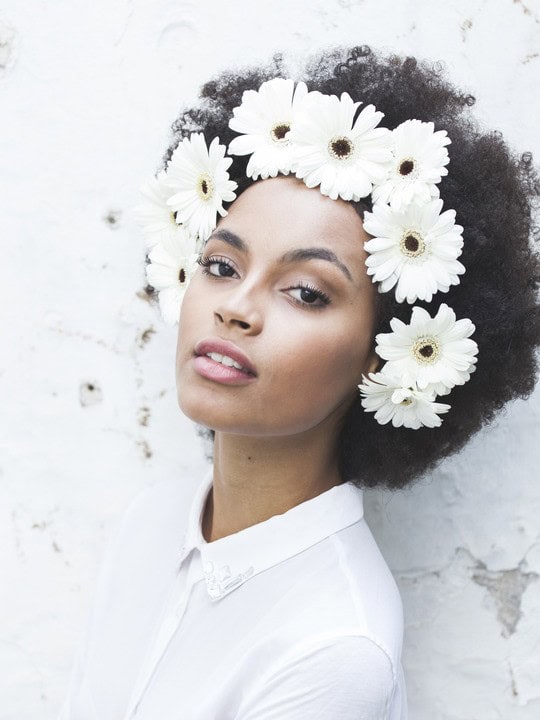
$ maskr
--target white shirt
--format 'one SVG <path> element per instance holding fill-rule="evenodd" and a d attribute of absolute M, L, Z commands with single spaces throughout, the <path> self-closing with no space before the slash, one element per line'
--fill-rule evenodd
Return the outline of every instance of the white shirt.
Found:
<path fill-rule="evenodd" d="M 265 521 L 209 543 L 202 536 L 202 514 L 214 479 L 211 466 L 198 485 L 166 480 L 139 493 L 128 506 L 109 541 L 102 564 L 87 629 L 74 664 L 70 686 L 59 720 L 316 720 L 407 720 L 407 701 L 402 665 L 403 611 L 398 588 L 363 516 L 363 490 L 348 481 Z"/>

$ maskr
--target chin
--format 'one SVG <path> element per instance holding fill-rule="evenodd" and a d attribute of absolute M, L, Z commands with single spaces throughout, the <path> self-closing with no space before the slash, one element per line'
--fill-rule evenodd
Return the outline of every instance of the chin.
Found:
<path fill-rule="evenodd" d="M 213 430 L 217 430 L 227 432 L 237 432 L 231 425 L 231 411 L 226 409 L 223 398 L 217 398 L 214 393 L 208 392 L 208 388 L 190 386 L 183 388 L 181 384 L 177 384 L 177 400 L 178 406 L 182 413 L 193 422 Z"/>
<path fill-rule="evenodd" d="M 176 379 L 177 401 L 179 407 L 183 414 L 195 422 L 213 429 L 234 432 L 239 432 L 231 428 L 231 422 L 236 417 L 238 421 L 235 425 L 244 427 L 251 419 L 246 417 L 252 404 L 242 397 L 243 386 L 227 385 L 211 381 L 182 366 L 177 369 Z"/>
<path fill-rule="evenodd" d="M 211 408 L 202 408 L 200 404 L 190 407 L 189 404 L 179 402 L 180 408 L 185 415 L 194 422 L 199 425 L 219 433 L 257 438 L 265 438 L 290 437 L 308 431 L 314 426 L 311 419 L 304 422 L 291 419 L 281 424 L 274 418 L 279 424 L 268 425 L 268 417 L 263 419 L 245 416 L 234 418 L 231 413 L 223 410 L 219 411 L 215 405 Z"/>

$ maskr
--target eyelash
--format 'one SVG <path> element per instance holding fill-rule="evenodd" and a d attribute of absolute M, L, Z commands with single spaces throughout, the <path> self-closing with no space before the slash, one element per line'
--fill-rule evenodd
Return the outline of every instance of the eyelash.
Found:
<path fill-rule="evenodd" d="M 330 303 L 332 301 L 327 294 L 308 283 L 301 283 L 295 286 L 287 288 L 288 290 L 300 288 L 308 290 L 321 300 L 324 305 L 316 305 L 300 300 L 291 296 L 293 300 L 299 305 L 311 309 L 321 309 Z M 227 259 L 220 256 L 213 256 L 205 257 L 201 255 L 197 258 L 197 263 L 202 266 L 202 274 L 213 277 L 228 277 L 224 276 L 215 275 L 209 271 L 208 267 L 213 264 L 217 263 L 234 269 Z"/>

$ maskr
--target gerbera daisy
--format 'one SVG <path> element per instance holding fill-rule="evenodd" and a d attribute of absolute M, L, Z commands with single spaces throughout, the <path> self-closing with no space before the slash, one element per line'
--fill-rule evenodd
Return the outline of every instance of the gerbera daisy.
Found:
<path fill-rule="evenodd" d="M 393 208 L 398 209 L 414 200 L 425 202 L 441 194 L 436 184 L 449 172 L 445 166 L 449 161 L 448 151 L 445 146 L 451 143 L 446 130 L 434 131 L 434 122 L 425 122 L 415 119 L 410 119 L 403 122 L 392 131 L 392 146 L 393 160 L 385 178 L 374 185 L 372 196 L 373 202 L 390 203 Z"/>
<path fill-rule="evenodd" d="M 203 133 L 191 133 L 190 138 L 184 138 L 174 151 L 168 163 L 165 181 L 171 190 L 171 196 L 166 202 L 177 214 L 177 221 L 185 225 L 191 234 L 197 236 L 202 241 L 206 240 L 217 225 L 217 212 L 223 217 L 228 213 L 223 208 L 223 201 L 231 202 L 237 196 L 234 192 L 238 184 L 230 179 L 227 169 L 232 162 L 232 158 L 225 157 L 226 146 L 219 144 L 219 138 L 215 136 L 208 149 Z"/>
<path fill-rule="evenodd" d="M 180 232 L 174 211 L 168 206 L 167 201 L 171 195 L 171 190 L 165 183 L 166 171 L 161 171 L 155 178 L 154 176 L 139 189 L 145 199 L 132 209 L 134 218 L 140 227 L 148 247 L 152 247 L 164 238 L 171 238 Z"/>
<path fill-rule="evenodd" d="M 409 326 L 394 316 L 390 321 L 393 332 L 376 334 L 376 352 L 386 361 L 387 372 L 397 374 L 401 379 L 404 386 L 412 386 L 415 382 L 420 390 L 434 391 L 439 395 L 445 395 L 454 385 L 461 385 L 470 379 L 470 374 L 474 371 L 478 349 L 477 343 L 468 337 L 476 330 L 474 325 L 468 317 L 456 321 L 455 311 L 446 304 L 442 303 L 433 319 L 426 310 L 418 306 L 413 306 L 411 320 Z"/>
<path fill-rule="evenodd" d="M 173 325 L 178 322 L 181 304 L 186 290 L 190 280 L 197 267 L 196 241 L 183 227 L 179 226 L 180 232 L 171 238 L 167 238 L 155 245 L 148 256 L 150 261 L 146 266 L 146 274 L 148 281 L 153 288 L 158 291 L 158 298 L 161 312 L 166 324 Z"/>
<path fill-rule="evenodd" d="M 396 301 L 402 303 L 405 299 L 410 303 L 418 299 L 430 302 L 434 293 L 440 291 L 447 292 L 450 286 L 459 284 L 459 275 L 465 273 L 465 266 L 456 259 L 461 254 L 463 245 L 462 226 L 455 224 L 455 210 L 447 210 L 441 214 L 443 200 L 434 199 L 427 203 L 421 204 L 413 202 L 398 211 L 385 204 L 375 204 L 372 212 L 365 212 L 363 222 L 365 230 L 376 237 L 364 243 L 364 247 L 370 254 L 365 261 L 368 275 L 373 275 L 372 282 L 379 282 L 378 292 L 386 292 L 395 286 Z"/>
<path fill-rule="evenodd" d="M 287 175 L 292 170 L 292 148 L 287 134 L 294 124 L 297 107 L 308 91 L 305 83 L 300 81 L 294 89 L 294 79 L 275 78 L 262 83 L 258 91 L 248 90 L 243 92 L 241 104 L 233 109 L 233 117 L 229 122 L 229 127 L 243 135 L 233 138 L 228 147 L 228 153 L 235 155 L 251 154 L 246 171 L 247 176 L 255 180 L 259 176 L 263 179 L 277 176 L 278 172 Z"/>
<path fill-rule="evenodd" d="M 347 92 L 342 92 L 340 99 L 335 95 L 327 95 L 315 91 L 308 93 L 299 105 L 294 126 L 289 133 L 289 140 L 294 144 L 294 164 L 296 176 L 302 179 L 308 187 L 320 186 L 321 193 L 332 198 L 357 201 L 370 194 L 374 183 L 382 182 L 387 174 L 387 166 L 392 157 L 390 147 L 392 132 L 386 128 L 376 127 L 384 115 L 371 104 L 363 108 L 353 125 L 354 115 L 361 101 L 354 102 Z"/>
<path fill-rule="evenodd" d="M 422 426 L 437 427 L 441 425 L 442 421 L 438 414 L 446 413 L 450 409 L 451 405 L 435 402 L 435 393 L 419 390 L 416 386 L 404 387 L 399 377 L 385 371 L 386 364 L 382 371 L 362 376 L 364 382 L 358 386 L 363 396 L 361 402 L 365 410 L 375 412 L 375 419 L 381 424 L 385 424 L 391 421 L 394 427 L 404 426 L 408 428 L 417 429 Z"/>

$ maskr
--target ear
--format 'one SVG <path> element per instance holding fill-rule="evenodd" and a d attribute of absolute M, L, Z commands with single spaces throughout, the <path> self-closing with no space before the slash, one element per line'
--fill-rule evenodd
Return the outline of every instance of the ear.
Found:
<path fill-rule="evenodd" d="M 370 372 L 376 372 L 379 366 L 382 362 L 382 360 L 375 351 L 373 348 L 367 357 L 366 362 L 361 375 L 358 379 L 356 385 L 361 385 L 364 381 L 363 377 L 365 374 L 366 378 Z"/>
<path fill-rule="evenodd" d="M 364 373 L 366 374 L 369 372 L 376 372 L 381 362 L 381 359 L 377 353 L 373 349 L 367 359 L 366 371 L 365 369 Z"/>

